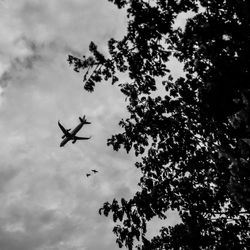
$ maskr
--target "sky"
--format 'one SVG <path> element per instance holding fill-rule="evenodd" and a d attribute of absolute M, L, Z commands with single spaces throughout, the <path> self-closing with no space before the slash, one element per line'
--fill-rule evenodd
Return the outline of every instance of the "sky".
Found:
<path fill-rule="evenodd" d="M 126 29 L 126 20 L 125 13 L 106 0 L 1 0 L 0 6 L 0 144 L 0 250 L 7 250 L 114 250 L 119 249 L 115 242 L 112 219 L 99 215 L 98 210 L 104 202 L 123 197 L 129 199 L 138 189 L 139 171 L 133 166 L 136 160 L 134 156 L 123 151 L 114 152 L 111 147 L 106 146 L 107 139 L 122 130 L 117 124 L 126 114 L 124 98 L 118 88 L 108 83 L 100 83 L 92 94 L 83 91 L 82 75 L 77 73 L 68 65 L 67 58 L 68 54 L 79 56 L 87 54 L 89 42 L 94 41 L 102 51 L 107 50 L 107 40 L 112 37 L 118 39 L 122 37 Z M 74 144 L 69 143 L 63 148 L 59 147 L 62 134 L 57 124 L 58 120 L 67 128 L 74 128 L 79 122 L 78 117 L 85 115 L 92 124 L 85 127 L 79 132 L 79 136 L 92 136 L 91 140 L 78 142 Z M 99 173 L 86 178 L 91 169 L 97 169 Z M 152 222 L 151 235 L 159 224 Z M 176 216 L 169 217 L 170 224 L 176 222 Z"/>

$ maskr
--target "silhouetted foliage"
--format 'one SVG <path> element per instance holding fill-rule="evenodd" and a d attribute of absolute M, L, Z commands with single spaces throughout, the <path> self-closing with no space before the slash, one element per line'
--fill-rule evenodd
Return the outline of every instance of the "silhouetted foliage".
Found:
<path fill-rule="evenodd" d="M 106 58 L 98 50 L 94 43 L 89 44 L 93 57 L 80 59 L 69 55 L 69 61 L 76 71 L 84 69 L 84 88 L 88 91 L 93 91 L 95 83 L 105 80 L 111 80 L 112 84 L 117 83 L 128 102 L 129 117 L 120 121 L 120 125 L 125 132 L 112 136 L 107 142 L 117 151 L 122 145 L 128 153 L 133 149 L 136 156 L 140 156 L 142 160 L 134 165 L 141 170 L 140 190 L 129 200 L 106 202 L 100 210 L 100 214 L 113 215 L 113 219 L 117 224 L 113 230 L 117 237 L 117 242 L 120 247 L 124 245 L 131 250 L 136 243 L 138 249 L 247 249 L 250 245 L 250 131 L 249 122 L 250 80 L 249 76 L 250 64 L 250 2 L 242 0 L 178 0 L 144 0 L 112 0 L 120 8 L 126 8 L 128 20 L 127 33 L 120 42 L 112 38 L 108 42 L 110 57 Z M 147 222 L 155 217 L 166 220 L 166 212 L 170 209 L 178 211 L 182 222 L 176 225 L 162 228 L 159 235 L 150 240 L 146 239 Z M 174 80 L 166 64 L 170 59 L 171 55 L 184 64 L 185 76 Z M 174 28 L 173 24 L 178 14 L 192 11 L 184 29 Z M 120 75 L 129 74 L 130 82 L 120 82 Z M 156 92 L 161 84 L 165 89 L 165 93 Z"/>

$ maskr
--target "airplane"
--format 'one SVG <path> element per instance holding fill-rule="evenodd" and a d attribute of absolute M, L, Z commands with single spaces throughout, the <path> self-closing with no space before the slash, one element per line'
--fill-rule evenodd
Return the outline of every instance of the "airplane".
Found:
<path fill-rule="evenodd" d="M 79 117 L 80 123 L 70 132 L 71 129 L 65 129 L 58 120 L 58 124 L 60 128 L 64 134 L 62 137 L 63 141 L 60 143 L 60 147 L 63 147 L 68 141 L 72 140 L 73 145 L 77 140 L 87 140 L 91 138 L 92 137 L 80 137 L 76 136 L 76 135 L 81 128 L 86 124 L 92 124 L 86 120 L 85 116 L 82 117 L 84 118 Z"/>
<path fill-rule="evenodd" d="M 98 173 L 98 171 L 94 169 L 90 171 L 94 172 L 92 173 Z"/>

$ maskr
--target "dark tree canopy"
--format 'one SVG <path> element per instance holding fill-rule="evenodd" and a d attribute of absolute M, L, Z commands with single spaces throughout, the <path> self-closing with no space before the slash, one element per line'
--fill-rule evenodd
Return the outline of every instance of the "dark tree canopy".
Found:
<path fill-rule="evenodd" d="M 83 70 L 84 88 L 88 91 L 93 91 L 96 83 L 109 79 L 113 84 L 117 84 L 128 101 L 127 109 L 130 115 L 119 122 L 124 132 L 113 136 L 107 142 L 117 151 L 122 145 L 128 152 L 132 150 L 141 160 L 134 165 L 141 170 L 140 190 L 129 200 L 106 202 L 99 212 L 107 216 L 111 214 L 116 225 L 113 230 L 117 237 L 118 246 L 125 246 L 129 249 L 135 247 L 141 249 L 249 249 L 250 241 L 250 86 L 250 1 L 244 0 L 135 0 L 111 0 L 119 8 L 126 8 L 128 21 L 127 32 L 123 39 L 119 41 L 111 38 L 108 43 L 110 56 L 106 57 L 99 52 L 96 46 L 92 41 L 89 48 L 93 55 L 82 59 L 70 55 L 68 59 L 76 71 Z M 174 226 L 163 227 L 158 235 L 151 240 L 146 239 L 147 222 L 155 216 L 167 221 L 166 212 L 170 209 L 178 211 L 182 222 Z M 185 75 L 177 79 L 173 78 L 167 64 L 171 57 L 177 58 L 184 66 Z M 173 25 L 177 16 L 188 11 L 193 13 L 187 21 L 185 29 L 177 28 Z M 130 82 L 120 82 L 119 77 L 123 74 L 129 75 Z M 157 96 L 156 92 L 161 84 L 165 89 L 165 93 Z"/>

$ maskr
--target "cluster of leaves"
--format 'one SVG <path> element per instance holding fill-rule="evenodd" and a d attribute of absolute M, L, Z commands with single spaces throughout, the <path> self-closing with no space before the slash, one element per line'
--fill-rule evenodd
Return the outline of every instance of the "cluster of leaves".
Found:
<path fill-rule="evenodd" d="M 108 141 L 108 145 L 112 145 L 115 151 L 122 146 L 129 152 L 132 148 L 136 155 L 143 159 L 135 164 L 142 174 L 139 184 L 141 188 L 130 200 L 121 199 L 121 203 L 114 199 L 112 203 L 106 202 L 100 210 L 100 214 L 108 215 L 113 214 L 113 220 L 118 224 L 113 228 L 120 248 L 124 245 L 131 250 L 137 239 L 137 249 L 246 249 L 250 244 L 250 122 L 249 118 L 250 110 L 249 62 L 250 58 L 250 2 L 242 0 L 226 0 L 222 1 L 210 0 L 148 0 L 112 0 L 120 8 L 126 8 L 128 20 L 127 33 L 121 41 L 110 39 L 108 44 L 110 57 L 106 58 L 100 53 L 94 43 L 89 44 L 93 57 L 80 59 L 69 55 L 69 61 L 76 71 L 84 69 L 84 88 L 88 91 L 93 91 L 95 83 L 110 79 L 113 83 L 118 82 L 122 92 L 129 101 L 127 108 L 131 116 L 119 122 L 124 132 L 113 136 Z M 154 217 L 167 220 L 165 213 L 170 209 L 178 211 L 182 222 L 174 226 L 163 227 L 158 235 L 150 241 L 146 239 L 147 222 Z M 172 55 L 184 64 L 185 77 L 174 80 L 166 65 Z M 185 29 L 174 29 L 173 25 L 178 14 L 192 10 L 193 15 L 187 22 Z M 123 73 L 128 73 L 131 82 L 120 82 L 119 77 Z M 165 88 L 165 93 L 157 96 L 156 92 L 159 83 Z"/>

